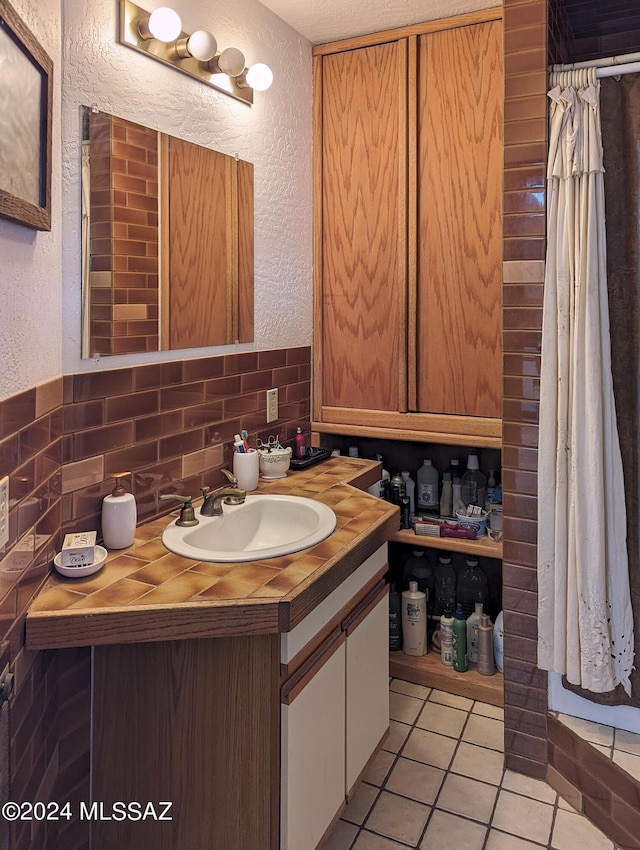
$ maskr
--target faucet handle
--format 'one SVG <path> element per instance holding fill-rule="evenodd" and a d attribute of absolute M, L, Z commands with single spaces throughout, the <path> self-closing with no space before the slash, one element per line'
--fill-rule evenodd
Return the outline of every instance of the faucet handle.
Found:
<path fill-rule="evenodd" d="M 221 471 L 227 478 L 230 483 L 231 487 L 238 487 L 238 479 L 233 473 L 228 470 L 223 468 Z"/>
<path fill-rule="evenodd" d="M 185 496 L 178 494 L 160 494 L 160 500 L 177 500 L 183 503 L 179 517 L 176 521 L 176 525 L 182 527 L 187 527 L 194 526 L 199 524 L 199 520 L 195 517 L 195 513 L 193 508 L 191 496 Z"/>

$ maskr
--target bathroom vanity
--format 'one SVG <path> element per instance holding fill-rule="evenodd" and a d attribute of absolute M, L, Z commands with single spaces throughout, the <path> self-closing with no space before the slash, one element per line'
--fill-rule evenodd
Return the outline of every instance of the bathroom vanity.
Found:
<path fill-rule="evenodd" d="M 97 850 L 268 850 L 314 850 L 339 815 L 388 731 L 388 618 L 386 542 L 398 526 L 398 509 L 361 491 L 379 478 L 379 463 L 338 457 L 280 480 L 261 482 L 259 491 L 316 498 L 334 509 L 338 522 L 334 534 L 315 546 L 280 558 L 244 563 L 195 562 L 169 552 L 160 541 L 168 516 L 139 528 L 132 548 L 111 554 L 104 570 L 86 579 L 74 580 L 52 575 L 27 615 L 26 633 L 29 649 L 93 646 L 92 800 L 102 804 L 103 817 L 92 822 L 92 846 Z M 139 821 L 109 819 L 115 802 L 153 803 L 153 814 Z"/>

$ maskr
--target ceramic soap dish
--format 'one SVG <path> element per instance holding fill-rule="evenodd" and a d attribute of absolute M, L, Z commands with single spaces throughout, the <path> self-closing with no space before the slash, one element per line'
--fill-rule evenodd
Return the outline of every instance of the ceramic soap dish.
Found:
<path fill-rule="evenodd" d="M 54 559 L 54 565 L 57 571 L 65 577 L 78 578 L 85 577 L 93 574 L 100 570 L 106 561 L 108 553 L 106 549 L 100 545 L 95 545 L 94 563 L 77 566 L 62 566 L 61 561 L 61 552 L 57 553 Z"/>

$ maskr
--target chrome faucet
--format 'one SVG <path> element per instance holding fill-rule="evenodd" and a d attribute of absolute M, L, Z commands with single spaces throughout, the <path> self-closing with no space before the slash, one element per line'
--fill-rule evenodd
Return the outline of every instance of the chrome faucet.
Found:
<path fill-rule="evenodd" d="M 223 486 L 212 491 L 208 488 L 201 488 L 204 501 L 200 509 L 200 515 L 208 517 L 219 516 L 223 514 L 222 504 L 236 505 L 241 504 L 245 501 L 247 491 L 238 489 L 238 480 L 232 473 L 225 469 L 222 469 L 223 474 L 229 479 L 229 485 Z"/>

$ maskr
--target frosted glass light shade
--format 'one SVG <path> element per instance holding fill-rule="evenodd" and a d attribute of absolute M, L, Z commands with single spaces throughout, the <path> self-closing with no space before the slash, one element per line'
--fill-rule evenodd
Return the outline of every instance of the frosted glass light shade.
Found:
<path fill-rule="evenodd" d="M 197 30 L 187 39 L 187 49 L 190 55 L 199 61 L 207 62 L 215 56 L 217 49 L 217 42 L 213 34 L 205 30 Z"/>
<path fill-rule="evenodd" d="M 245 67 L 245 58 L 243 53 L 236 48 L 231 47 L 225 49 L 218 58 L 218 66 L 220 71 L 230 76 L 237 76 L 241 74 Z"/>
<path fill-rule="evenodd" d="M 171 42 L 177 39 L 181 32 L 182 28 L 182 23 L 180 17 L 175 11 L 168 7 L 160 7 L 151 14 L 146 25 L 146 28 L 152 37 L 163 42 Z"/>
<path fill-rule="evenodd" d="M 271 85 L 273 81 L 273 73 L 268 65 L 261 63 L 256 63 L 249 68 L 246 75 L 246 83 L 252 88 L 257 91 L 266 91 Z"/>

